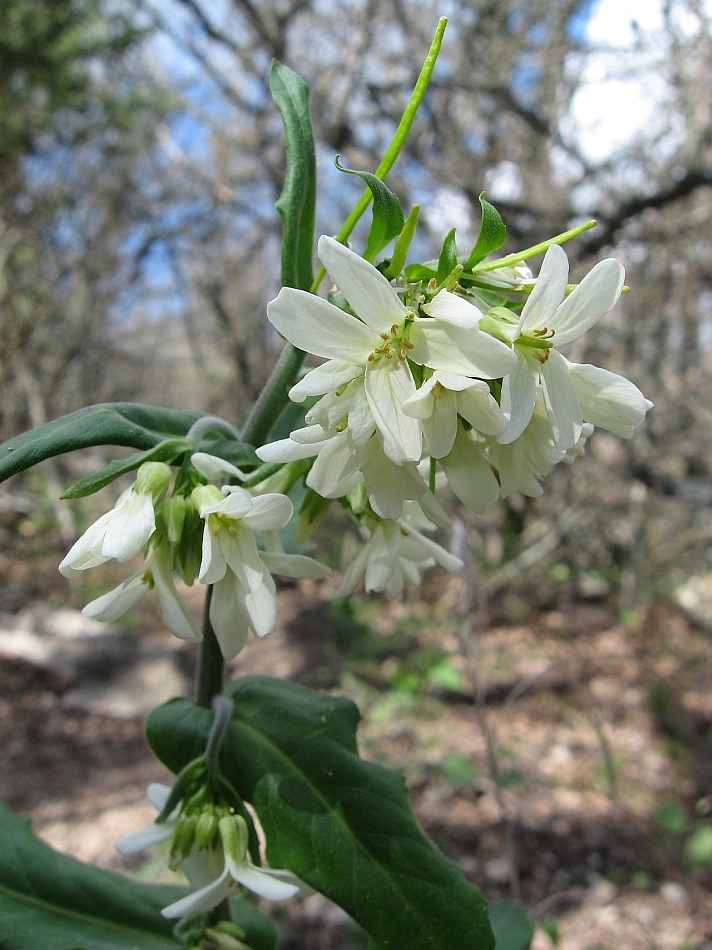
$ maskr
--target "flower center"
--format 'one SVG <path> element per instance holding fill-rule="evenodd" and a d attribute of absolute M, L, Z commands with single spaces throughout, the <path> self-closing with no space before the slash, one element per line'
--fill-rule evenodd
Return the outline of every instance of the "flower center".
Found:
<path fill-rule="evenodd" d="M 546 363 L 549 357 L 549 353 L 553 345 L 551 341 L 555 334 L 555 329 L 543 328 L 533 330 L 531 336 L 523 334 L 515 341 L 515 345 L 525 346 L 532 357 L 542 364 Z"/>
<path fill-rule="evenodd" d="M 409 341 L 408 336 L 415 316 L 409 312 L 402 326 L 394 323 L 388 333 L 381 333 L 380 337 L 384 341 L 382 345 L 375 348 L 368 358 L 368 362 L 373 362 L 381 358 L 392 359 L 394 355 L 403 362 L 407 358 L 407 350 L 412 350 L 415 346 Z"/>

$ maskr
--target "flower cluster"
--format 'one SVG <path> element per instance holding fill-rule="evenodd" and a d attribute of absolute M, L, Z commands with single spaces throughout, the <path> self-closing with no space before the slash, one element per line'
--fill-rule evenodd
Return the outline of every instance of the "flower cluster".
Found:
<path fill-rule="evenodd" d="M 184 807 L 180 802 L 165 821 L 155 823 L 128 835 L 119 841 L 115 847 L 125 856 L 133 855 L 153 845 L 171 841 L 171 868 L 182 870 L 194 888 L 193 892 L 164 908 L 161 915 L 170 919 L 209 910 L 219 904 L 232 893 L 236 884 L 268 900 L 286 900 L 298 894 L 312 893 L 307 887 L 289 871 L 265 868 L 254 865 L 248 853 L 248 827 L 243 816 L 233 814 L 225 807 L 202 800 Z M 148 786 L 147 797 L 157 811 L 162 812 L 167 804 L 171 791 L 168 787 L 155 783 Z"/>
<path fill-rule="evenodd" d="M 375 550 L 396 550 L 396 524 L 401 525 L 405 505 L 414 501 L 438 525 L 448 520 L 428 487 L 439 465 L 456 495 L 472 511 L 482 514 L 500 497 L 519 491 L 532 497 L 542 493 L 541 480 L 555 464 L 580 454 L 595 425 L 629 438 L 652 405 L 630 381 L 598 367 L 571 363 L 558 349 L 594 326 L 616 303 L 623 287 L 624 267 L 613 259 L 601 261 L 569 294 L 568 260 L 560 245 L 549 246 L 537 280 L 521 267 L 515 272 L 489 273 L 488 309 L 482 293 L 465 280 L 392 283 L 375 267 L 329 236 L 319 240 L 319 256 L 341 294 L 326 301 L 298 289 L 284 288 L 268 307 L 269 321 L 293 345 L 325 360 L 294 385 L 289 394 L 294 402 L 319 397 L 306 414 L 306 426 L 257 451 L 266 463 L 313 459 L 305 483 L 323 498 L 346 499 L 360 483 L 365 488 L 371 515 L 383 522 L 372 533 L 358 564 L 369 564 Z M 366 568 L 368 589 L 398 589 L 397 580 L 371 581 Z M 513 288 L 526 297 L 523 307 L 506 296 Z M 402 557 L 384 554 L 393 571 Z M 496 307 L 491 305 L 495 290 L 502 295 Z"/>
<path fill-rule="evenodd" d="M 294 578 L 325 578 L 331 571 L 307 556 L 285 553 L 278 533 L 292 518 L 293 504 L 284 494 L 268 492 L 257 496 L 233 484 L 217 488 L 206 480 L 239 474 L 236 468 L 223 460 L 197 452 L 192 456 L 190 477 L 167 498 L 172 475 L 169 465 L 158 462 L 145 463 L 138 471 L 136 482 L 120 496 L 113 510 L 100 517 L 73 546 L 60 565 L 60 572 L 69 577 L 113 559 L 124 562 L 143 552 L 144 565 L 113 590 L 92 601 L 82 610 L 85 616 L 105 622 L 114 622 L 132 608 L 144 594 L 155 587 L 165 625 L 176 637 L 198 643 L 203 637 L 174 583 L 175 571 L 190 585 L 196 580 L 214 587 L 210 605 L 210 620 L 226 660 L 234 657 L 244 646 L 249 628 L 260 638 L 272 631 L 276 623 L 276 588 L 271 572 Z M 258 547 L 256 533 L 262 536 L 264 550 Z"/>

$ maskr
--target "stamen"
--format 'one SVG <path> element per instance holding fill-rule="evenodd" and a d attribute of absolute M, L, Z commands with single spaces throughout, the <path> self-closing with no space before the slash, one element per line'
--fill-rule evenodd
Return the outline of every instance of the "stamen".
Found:
<path fill-rule="evenodd" d="M 407 348 L 411 350 L 415 348 L 415 345 L 411 342 L 405 339 L 402 340 L 402 345 Z"/>

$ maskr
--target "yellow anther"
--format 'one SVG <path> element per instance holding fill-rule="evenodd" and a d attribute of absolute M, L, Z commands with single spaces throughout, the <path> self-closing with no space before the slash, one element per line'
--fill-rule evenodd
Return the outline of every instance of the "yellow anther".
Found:
<path fill-rule="evenodd" d="M 402 345 L 408 349 L 411 350 L 415 348 L 415 345 L 409 341 L 405 339 L 402 340 Z"/>
<path fill-rule="evenodd" d="M 380 333 L 382 334 L 379 334 L 380 338 L 384 340 L 384 341 L 388 341 L 390 338 L 389 334 L 384 333 Z"/>

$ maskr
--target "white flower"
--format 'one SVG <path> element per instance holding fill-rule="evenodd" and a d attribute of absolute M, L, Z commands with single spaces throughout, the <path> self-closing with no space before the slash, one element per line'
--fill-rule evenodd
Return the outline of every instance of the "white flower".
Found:
<path fill-rule="evenodd" d="M 329 569 L 304 556 L 285 554 L 275 533 L 288 523 L 293 513 L 292 502 L 283 494 L 269 493 L 254 497 L 239 487 L 227 486 L 225 495 L 212 486 L 201 486 L 193 490 L 193 501 L 200 515 L 205 521 L 202 555 L 199 577 L 202 583 L 214 585 L 210 605 L 210 619 L 224 657 L 231 660 L 244 646 L 249 628 L 259 637 L 267 636 L 276 626 L 276 589 L 270 570 L 292 577 L 320 579 L 330 574 Z M 264 533 L 268 549 L 262 553 L 257 546 L 254 531 Z"/>
<path fill-rule="evenodd" d="M 451 452 L 456 436 L 459 415 L 480 432 L 495 436 L 500 434 L 505 424 L 505 418 L 498 404 L 492 395 L 486 382 L 453 373 L 435 371 L 403 406 L 403 411 L 407 414 L 420 419 L 429 453 L 433 458 L 442 458 Z"/>
<path fill-rule="evenodd" d="M 235 884 L 239 884 L 262 897 L 272 900 L 285 900 L 301 892 L 307 893 L 309 889 L 289 871 L 273 870 L 256 866 L 250 860 L 247 849 L 247 825 L 241 816 L 224 816 L 218 821 L 219 836 L 210 846 L 199 851 L 194 845 L 190 855 L 181 862 L 181 868 L 196 891 L 163 909 L 161 913 L 164 917 L 172 919 L 196 912 L 206 911 L 216 906 L 233 893 Z M 171 839 L 179 821 L 182 806 L 178 804 L 167 820 L 160 824 L 152 824 L 123 838 L 115 847 L 124 855 L 133 855 L 152 845 Z M 152 805 L 160 812 L 168 800 L 170 788 L 153 783 L 148 789 L 147 795 Z"/>
<path fill-rule="evenodd" d="M 154 506 L 159 505 L 165 495 L 171 476 L 170 467 L 164 463 L 150 462 L 139 467 L 135 484 L 121 494 L 112 510 L 101 517 L 78 539 L 60 564 L 59 570 L 66 577 L 76 576 L 79 572 L 104 563 L 113 558 L 121 562 L 128 561 L 143 549 L 156 528 Z"/>
<path fill-rule="evenodd" d="M 399 520 L 383 520 L 370 524 L 368 540 L 347 570 L 341 584 L 335 593 L 335 597 L 344 597 L 352 594 L 363 577 L 366 592 L 386 592 L 395 597 L 401 593 L 406 581 L 418 585 L 420 581 L 420 570 L 438 563 L 452 574 L 462 569 L 463 562 L 421 532 L 434 530 L 436 526 L 424 516 L 419 505 L 414 502 L 407 502 L 403 518 Z"/>
<path fill-rule="evenodd" d="M 409 311 L 389 281 L 369 263 L 333 239 L 323 236 L 319 242 L 319 257 L 358 317 L 354 317 L 322 299 L 298 289 L 284 288 L 267 307 L 270 321 L 291 344 L 329 361 L 306 375 L 289 393 L 292 399 L 300 400 L 309 395 L 329 395 L 356 381 L 348 397 L 354 402 L 343 409 L 348 420 L 348 428 L 356 433 L 351 449 L 357 449 L 370 438 L 374 428 L 378 429 L 386 455 L 397 465 L 421 460 L 422 434 L 417 420 L 402 413 L 403 403 L 417 391 L 407 357 L 434 369 L 495 378 L 514 364 L 514 356 L 507 346 L 478 330 L 481 313 L 465 301 L 443 291 L 425 309 L 431 316 L 426 320 Z"/>
<path fill-rule="evenodd" d="M 537 497 L 544 493 L 539 481 L 547 475 L 552 466 L 563 460 L 567 453 L 556 446 L 553 430 L 540 394 L 528 424 L 523 433 L 511 443 L 501 444 L 492 439 L 488 442 L 486 453 L 488 458 L 498 471 L 502 497 L 507 497 L 517 491 L 530 497 Z M 578 440 L 585 440 L 584 425 Z M 574 452 L 576 447 L 571 447 L 567 452 Z"/>
<path fill-rule="evenodd" d="M 547 412 L 558 448 L 565 450 L 575 445 L 579 437 L 584 418 L 568 361 L 552 347 L 571 342 L 596 324 L 616 303 L 623 287 L 624 269 L 618 261 L 611 258 L 598 263 L 567 298 L 566 291 L 568 276 L 568 260 L 561 246 L 553 245 L 548 249 L 536 284 L 523 309 L 518 323 L 511 336 L 518 361 L 516 369 L 503 379 L 501 407 L 510 420 L 498 441 L 503 444 L 509 444 L 519 437 L 531 419 L 537 396 L 537 383 L 540 382 Z M 616 395 L 626 405 L 631 398 L 637 405 L 639 399 L 628 388 L 639 391 L 624 380 Z M 589 375 L 589 389 L 595 390 L 595 384 Z M 590 395 L 594 402 L 596 397 L 593 390 Z"/>
<path fill-rule="evenodd" d="M 171 544 L 164 538 L 157 544 L 151 542 L 152 546 L 141 569 L 127 579 L 118 587 L 87 604 L 82 611 L 83 615 L 101 622 L 114 623 L 129 610 L 154 586 L 158 594 L 161 613 L 166 626 L 175 636 L 190 642 L 200 642 L 202 635 L 188 609 L 176 590 L 172 576 L 173 554 Z"/>

